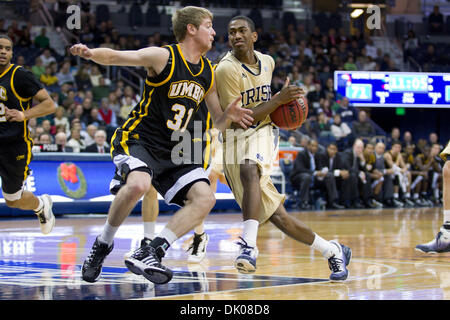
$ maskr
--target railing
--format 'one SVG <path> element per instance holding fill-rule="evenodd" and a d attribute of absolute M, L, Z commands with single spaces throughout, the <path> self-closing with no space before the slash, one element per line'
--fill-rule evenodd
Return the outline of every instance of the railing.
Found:
<path fill-rule="evenodd" d="M 52 16 L 48 10 L 44 3 L 44 1 L 40 0 L 39 1 L 39 7 L 38 12 L 40 16 L 44 22 L 47 26 L 54 26 L 54 20 Z"/>
<path fill-rule="evenodd" d="M 125 83 L 129 85 L 139 92 L 142 92 L 143 90 L 144 85 L 144 81 L 143 77 L 132 69 L 128 67 L 122 67 L 119 67 L 117 74 L 117 81 L 121 80 Z M 127 71 L 129 74 L 138 79 L 139 83 L 139 86 L 135 83 L 129 79 L 123 76 L 122 73 L 123 70 Z M 108 67 L 107 70 L 108 74 L 108 78 L 110 75 L 110 67 Z"/>

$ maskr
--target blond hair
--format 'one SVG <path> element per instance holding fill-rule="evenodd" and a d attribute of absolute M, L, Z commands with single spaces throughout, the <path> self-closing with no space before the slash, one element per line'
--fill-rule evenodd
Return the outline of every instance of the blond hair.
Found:
<path fill-rule="evenodd" d="M 186 35 L 187 29 L 187 24 L 192 24 L 198 29 L 203 20 L 207 18 L 213 19 L 213 14 L 207 9 L 199 7 L 192 6 L 188 6 L 183 8 L 176 11 L 172 18 L 172 26 L 173 32 L 177 41 L 180 42 L 184 40 Z"/>

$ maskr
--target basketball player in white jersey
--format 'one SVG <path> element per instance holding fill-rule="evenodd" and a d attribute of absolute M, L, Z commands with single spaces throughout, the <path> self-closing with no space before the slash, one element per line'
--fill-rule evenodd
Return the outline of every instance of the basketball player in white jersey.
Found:
<path fill-rule="evenodd" d="M 450 252 L 450 156 L 450 140 L 440 155 L 445 162 L 443 169 L 443 224 L 440 229 L 435 239 L 428 243 L 416 245 L 416 250 L 427 253 L 439 253 Z"/>
<path fill-rule="evenodd" d="M 285 87 L 271 100 L 271 83 L 274 61 L 271 57 L 254 50 L 254 44 L 258 37 L 252 20 L 244 16 L 238 16 L 231 19 L 228 26 L 229 39 L 233 49 L 218 63 L 215 72 L 220 103 L 223 108 L 237 95 L 241 95 L 243 108 L 252 108 L 255 121 L 248 130 L 228 130 L 224 135 L 224 160 L 223 164 L 225 176 L 236 199 L 242 210 L 244 223 L 240 246 L 240 252 L 235 261 L 235 266 L 242 274 L 255 272 L 258 253 L 256 242 L 259 225 L 269 220 L 289 236 L 320 251 L 327 260 L 331 271 L 330 279 L 334 281 L 342 281 L 348 278 L 347 266 L 351 257 L 351 249 L 335 241 L 326 241 L 316 234 L 304 224 L 287 213 L 283 203 L 286 197 L 278 193 L 270 177 L 271 166 L 278 150 L 278 128 L 273 125 L 269 115 L 280 105 L 301 97 L 303 90 L 296 86 L 289 86 L 287 81 Z"/>

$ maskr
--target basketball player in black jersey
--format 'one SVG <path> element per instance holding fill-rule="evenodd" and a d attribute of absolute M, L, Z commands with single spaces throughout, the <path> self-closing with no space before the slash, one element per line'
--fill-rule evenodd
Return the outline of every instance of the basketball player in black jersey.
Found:
<path fill-rule="evenodd" d="M 110 207 L 103 231 L 97 238 L 89 255 L 85 261 L 82 270 L 82 276 L 85 281 L 94 282 L 98 280 L 104 259 L 113 250 L 113 238 L 119 227 L 134 207 L 139 199 L 147 192 L 152 184 L 168 203 L 176 204 L 181 207 L 169 221 L 161 233 L 146 246 L 137 249 L 131 257 L 126 259 L 125 263 L 131 272 L 144 276 L 153 283 L 162 284 L 171 280 L 173 272 L 160 263 L 166 251 L 173 242 L 199 224 L 214 206 L 215 198 L 201 164 L 175 164 L 178 154 L 172 154 L 172 150 L 178 142 L 171 139 L 172 133 L 186 130 L 194 112 L 197 112 L 203 98 L 213 119 L 215 127 L 223 132 L 233 121 L 245 128 L 253 123 L 252 112 L 238 106 L 240 95 L 222 113 L 214 82 L 214 75 L 210 62 L 203 56 L 211 47 L 215 32 L 212 26 L 212 14 L 206 9 L 190 6 L 177 11 L 172 18 L 173 30 L 178 44 L 162 47 L 150 47 L 135 51 L 118 51 L 105 48 L 90 49 L 80 43 L 71 47 L 71 53 L 104 65 L 143 66 L 147 68 L 147 77 L 141 101 L 130 114 L 129 118 L 115 133 L 112 139 L 111 152 L 116 168 L 116 177 L 111 184 L 112 191 L 120 188 Z"/>
<path fill-rule="evenodd" d="M 56 108 L 48 93 L 36 79 L 32 73 L 21 66 L 12 64 L 13 46 L 12 40 L 7 35 L 0 35 L 0 173 L 3 196 L 7 206 L 24 210 L 34 210 L 39 220 L 42 233 L 46 234 L 50 233 L 55 223 L 55 218 L 52 211 L 52 201 L 49 195 L 36 196 L 31 192 L 24 189 L 24 183 L 29 173 L 29 166 L 32 156 L 32 147 L 33 143 L 27 125 L 29 119 L 44 116 L 55 112 Z M 32 99 L 35 98 L 39 103 L 32 107 Z"/>

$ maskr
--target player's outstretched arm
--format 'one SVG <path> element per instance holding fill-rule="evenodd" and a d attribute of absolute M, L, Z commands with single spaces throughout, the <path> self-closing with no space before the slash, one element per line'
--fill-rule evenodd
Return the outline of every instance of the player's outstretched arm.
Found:
<path fill-rule="evenodd" d="M 158 66 L 165 66 L 169 56 L 169 51 L 163 48 L 157 47 L 150 47 L 137 50 L 115 50 L 108 48 L 99 48 L 91 49 L 83 44 L 75 44 L 70 49 L 71 54 L 74 55 L 79 56 L 85 59 L 90 60 L 102 65 L 133 66 L 140 66 L 150 68 L 154 68 Z"/>
<path fill-rule="evenodd" d="M 240 95 L 230 103 L 224 111 L 222 111 L 216 89 L 215 82 L 210 91 L 205 97 L 206 104 L 211 115 L 214 123 L 214 127 L 219 129 L 223 134 L 227 128 L 229 128 L 232 122 L 239 124 L 242 128 L 246 129 L 253 123 L 252 110 L 241 107 L 241 97 Z"/>
<path fill-rule="evenodd" d="M 27 110 L 21 111 L 14 109 L 10 109 L 6 108 L 6 112 L 5 115 L 7 120 L 13 122 L 13 121 L 20 122 L 33 118 L 41 117 L 55 112 L 56 106 L 54 102 L 48 93 L 46 89 L 40 89 L 34 97 L 38 100 L 39 103 L 33 107 Z"/>

